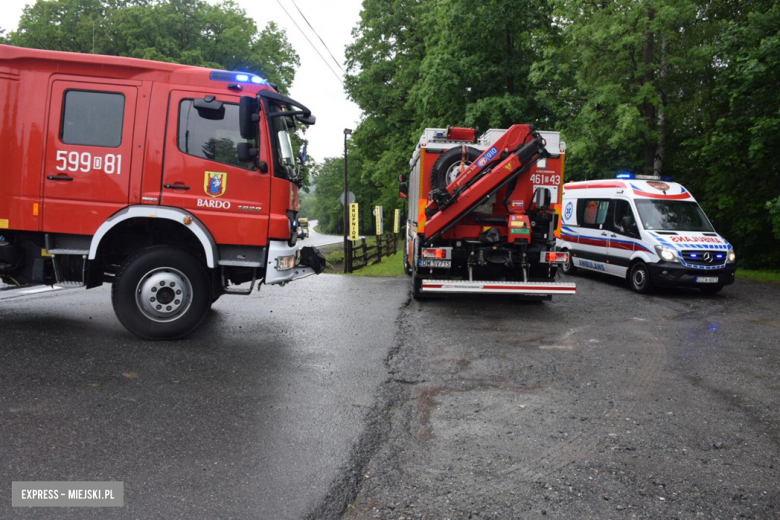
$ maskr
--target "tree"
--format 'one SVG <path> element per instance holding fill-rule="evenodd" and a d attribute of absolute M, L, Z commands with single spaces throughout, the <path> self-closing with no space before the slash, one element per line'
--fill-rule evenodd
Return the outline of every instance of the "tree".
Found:
<path fill-rule="evenodd" d="M 292 83 L 299 58 L 287 40 L 285 32 L 270 21 L 261 32 L 253 20 L 231 0 L 211 5 L 202 0 L 166 0 L 155 2 L 148 0 L 39 0 L 25 8 L 17 30 L 9 35 L 8 42 L 19 46 L 76 52 L 124 56 L 231 70 L 241 70 L 258 74 L 286 91 Z"/>

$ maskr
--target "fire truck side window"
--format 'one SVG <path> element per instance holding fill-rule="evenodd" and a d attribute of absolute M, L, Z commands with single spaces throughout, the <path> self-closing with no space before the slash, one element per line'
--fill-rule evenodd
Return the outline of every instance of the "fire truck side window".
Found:
<path fill-rule="evenodd" d="M 181 152 L 190 155 L 225 164 L 251 170 L 253 165 L 239 161 L 236 144 L 247 141 L 241 138 L 239 127 L 239 105 L 224 103 L 221 110 L 205 110 L 194 107 L 193 100 L 185 99 L 180 104 L 178 135 L 178 146 Z"/>
<path fill-rule="evenodd" d="M 577 207 L 577 220 L 579 226 L 591 228 L 601 229 L 606 221 L 610 203 L 610 200 L 579 199 Z"/>
<path fill-rule="evenodd" d="M 64 95 L 64 103 L 60 137 L 61 141 L 66 144 L 106 147 L 115 148 L 121 146 L 125 98 L 123 94 L 117 93 L 76 90 L 67 90 Z"/>

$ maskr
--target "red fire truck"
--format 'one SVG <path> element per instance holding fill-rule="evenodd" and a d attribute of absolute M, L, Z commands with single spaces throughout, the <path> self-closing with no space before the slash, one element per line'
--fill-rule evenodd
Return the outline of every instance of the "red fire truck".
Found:
<path fill-rule="evenodd" d="M 427 128 L 421 137 L 410 162 L 410 178 L 401 175 L 401 196 L 408 198 L 407 234 L 404 261 L 406 272 L 413 277 L 413 295 L 417 300 L 436 293 L 495 293 L 520 295 L 523 299 L 548 300 L 554 295 L 575 294 L 576 284 L 555 282 L 557 267 L 568 259 L 568 253 L 556 251 L 556 236 L 560 231 L 559 219 L 564 171 L 565 146 L 557 132 L 537 132 L 532 125 L 515 125 L 507 129 L 491 129 L 478 138 L 474 128 Z"/>
<path fill-rule="evenodd" d="M 316 120 L 307 107 L 279 93 L 276 87 L 257 75 L 134 59 L 26 49 L 0 45 L 0 151 L 4 164 L 0 193 L 0 278 L 8 285 L 72 284 L 93 288 L 107 282 L 112 283 L 112 304 L 124 327 L 146 339 L 171 339 L 185 336 L 200 324 L 214 301 L 223 294 L 250 294 L 255 284 L 283 284 L 324 270 L 324 260 L 314 248 L 296 248 L 299 176 L 305 149 L 296 162 L 289 136 L 298 123 L 310 125 Z"/>

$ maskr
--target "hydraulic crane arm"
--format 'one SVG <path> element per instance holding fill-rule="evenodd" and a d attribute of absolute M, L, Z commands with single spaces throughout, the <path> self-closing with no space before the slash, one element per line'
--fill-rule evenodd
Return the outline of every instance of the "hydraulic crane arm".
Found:
<path fill-rule="evenodd" d="M 530 168 L 536 161 L 549 155 L 545 148 L 544 140 L 531 125 L 514 125 L 488 149 L 484 152 L 444 190 L 434 190 L 431 194 L 432 200 L 425 210 L 428 220 L 425 225 L 425 246 L 429 245 L 492 195 Z"/>

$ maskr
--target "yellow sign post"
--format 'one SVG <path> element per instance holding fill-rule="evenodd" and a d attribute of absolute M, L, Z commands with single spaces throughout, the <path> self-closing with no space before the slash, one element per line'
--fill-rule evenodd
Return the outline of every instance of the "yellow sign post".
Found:
<path fill-rule="evenodd" d="M 400 209 L 395 209 L 394 222 L 394 233 L 397 234 L 400 232 Z"/>
<path fill-rule="evenodd" d="M 374 211 L 376 227 L 376 235 L 379 236 L 383 235 L 383 206 L 376 206 Z"/>
<path fill-rule="evenodd" d="M 352 241 L 357 241 L 359 238 L 359 223 L 358 216 L 359 214 L 358 203 L 349 203 L 349 239 Z"/>

